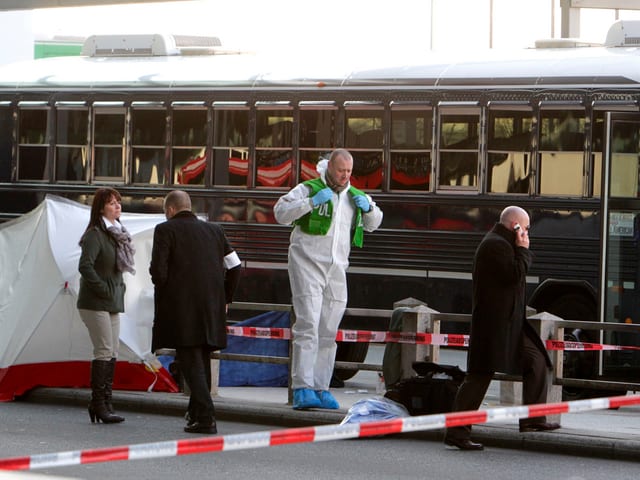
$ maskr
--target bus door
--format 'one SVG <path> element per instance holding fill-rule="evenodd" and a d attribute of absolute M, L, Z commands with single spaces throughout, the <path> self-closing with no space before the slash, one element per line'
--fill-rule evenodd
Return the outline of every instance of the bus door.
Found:
<path fill-rule="evenodd" d="M 600 266 L 600 319 L 605 322 L 626 323 L 640 323 L 640 117 L 638 113 L 616 113 L 608 112 L 605 119 L 605 159 L 603 163 L 602 194 L 602 234 Z M 601 372 L 605 377 L 623 380 L 633 375 L 632 371 L 640 370 L 640 352 L 632 350 L 607 350 L 602 353 Z M 640 335 L 617 332 L 604 332 L 601 337 L 602 344 L 632 346 L 640 346 Z"/>

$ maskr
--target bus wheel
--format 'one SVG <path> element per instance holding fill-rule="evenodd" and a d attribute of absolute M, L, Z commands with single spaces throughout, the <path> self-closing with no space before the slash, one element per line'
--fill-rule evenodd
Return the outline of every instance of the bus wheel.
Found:
<path fill-rule="evenodd" d="M 547 306 L 547 311 L 563 319 L 590 321 L 596 321 L 596 306 L 583 295 L 572 293 L 557 298 L 552 304 Z M 596 352 L 571 352 L 563 351 L 563 375 L 565 378 L 594 379 L 596 372 Z M 563 386 L 562 395 L 563 401 L 570 401 L 591 398 L 589 389 Z M 590 336 L 588 332 L 575 330 L 564 335 L 564 341 L 586 342 L 591 340 L 585 340 L 585 335 Z"/>
<path fill-rule="evenodd" d="M 590 379 L 594 377 L 596 354 L 595 352 L 571 352 L 563 351 L 563 377 L 568 378 Z M 590 390 L 585 388 L 562 386 L 562 401 L 570 401 L 591 398 Z M 581 341 L 578 337 L 576 331 L 564 335 L 564 340 L 567 341 L 577 342 Z"/>
<path fill-rule="evenodd" d="M 337 342 L 336 361 L 355 362 L 360 363 L 364 362 L 368 352 L 369 343 L 364 342 Z M 336 368 L 334 374 L 339 380 L 347 380 L 355 376 L 358 370 L 351 370 Z"/>

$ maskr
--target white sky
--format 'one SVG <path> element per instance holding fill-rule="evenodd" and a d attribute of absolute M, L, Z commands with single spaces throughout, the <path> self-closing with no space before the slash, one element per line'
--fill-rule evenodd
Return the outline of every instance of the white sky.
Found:
<path fill-rule="evenodd" d="M 226 47 L 239 48 L 256 51 L 310 52 L 314 51 L 342 55 L 371 55 L 379 53 L 433 50 L 473 50 L 490 48 L 490 0 L 325 0 L 315 3 L 298 0 L 198 0 L 190 1 L 96 7 L 54 8 L 32 11 L 31 28 L 37 38 L 65 35 L 88 36 L 92 34 L 123 33 L 168 33 L 218 36 Z M 560 37 L 560 0 L 493 0 L 493 48 L 499 49 L 532 47 L 536 39 Z M 582 9 L 580 16 L 582 39 L 603 43 L 609 27 L 616 19 L 614 10 Z M 619 11 L 619 19 L 640 19 L 640 11 Z M 432 35 L 431 10 L 434 18 Z"/>

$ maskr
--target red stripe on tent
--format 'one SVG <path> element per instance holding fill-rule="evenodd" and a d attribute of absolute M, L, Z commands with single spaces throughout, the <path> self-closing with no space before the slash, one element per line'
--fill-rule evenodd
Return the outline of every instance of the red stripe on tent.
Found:
<path fill-rule="evenodd" d="M 104 448 L 92 450 L 86 450 L 81 452 L 80 461 L 81 464 L 108 462 L 129 460 L 129 446 L 123 446 L 121 447 Z"/>
<path fill-rule="evenodd" d="M 218 436 L 220 437 L 207 437 L 200 439 L 178 440 L 177 443 L 177 455 L 182 455 L 203 453 L 215 451 L 222 451 L 224 448 L 224 437 Z"/>
<path fill-rule="evenodd" d="M 14 365 L 0 370 L 0 401 L 10 401 L 36 387 L 53 387 L 88 388 L 90 381 L 90 361 L 72 361 L 70 362 L 54 362 Z M 144 364 L 125 362 L 118 362 L 113 387 L 113 389 L 146 391 L 156 381 L 152 391 L 178 393 L 179 389 L 169 372 L 162 368 L 152 374 Z"/>
<path fill-rule="evenodd" d="M 137 363 L 123 362 L 118 362 L 116 369 L 113 388 L 119 390 L 147 390 L 157 377 L 157 380 L 152 391 L 162 392 L 179 393 L 179 388 L 170 373 L 163 367 L 152 373 L 146 365 Z"/>
<path fill-rule="evenodd" d="M 285 445 L 285 444 L 300 443 L 313 442 L 315 438 L 315 427 L 310 427 L 306 428 L 302 428 L 288 429 L 276 431 L 273 431 L 270 436 L 270 446 Z"/>

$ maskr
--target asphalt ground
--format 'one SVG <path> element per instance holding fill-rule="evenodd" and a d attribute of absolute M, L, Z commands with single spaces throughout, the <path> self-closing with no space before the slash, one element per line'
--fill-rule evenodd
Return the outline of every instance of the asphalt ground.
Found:
<path fill-rule="evenodd" d="M 560 419 L 561 429 L 550 432 L 520 433 L 517 419 L 512 422 L 480 424 L 473 427 L 472 439 L 484 444 L 486 448 L 496 447 L 570 454 L 582 456 L 640 461 L 640 404 L 611 409 L 562 414 Z M 270 425 L 277 427 L 316 426 L 340 423 L 348 413 L 349 409 L 356 401 L 380 395 L 377 372 L 360 371 L 353 378 L 346 381 L 344 388 L 330 389 L 340 404 L 339 410 L 295 410 L 287 403 L 288 395 L 287 389 L 282 387 L 220 387 L 213 399 L 218 419 Z M 113 391 L 113 402 L 118 411 L 139 411 L 169 415 L 184 416 L 189 397 L 182 393 L 170 393 L 127 391 Z M 76 404 L 85 408 L 91 394 L 89 389 L 37 388 L 28 393 L 22 400 L 32 402 Z M 500 401 L 500 382 L 493 381 L 487 393 L 482 408 L 505 407 L 512 406 Z M 418 440 L 443 443 L 444 429 L 438 429 L 400 434 L 413 436 Z M 445 359 L 454 363 L 461 363 L 465 360 L 454 356 Z M 380 352 L 374 350 L 370 355 L 377 356 Z"/>

